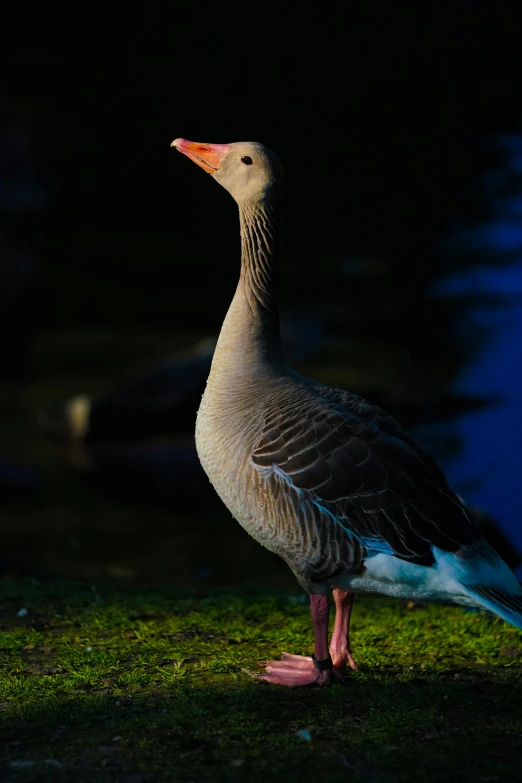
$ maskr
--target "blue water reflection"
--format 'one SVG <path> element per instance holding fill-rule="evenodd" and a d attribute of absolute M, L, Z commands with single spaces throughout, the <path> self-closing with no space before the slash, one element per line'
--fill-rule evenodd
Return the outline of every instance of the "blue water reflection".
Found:
<path fill-rule="evenodd" d="M 437 285 L 436 294 L 445 297 L 474 297 L 478 303 L 462 314 L 460 337 L 472 343 L 473 332 L 486 335 L 484 343 L 475 359 L 463 369 L 454 384 L 455 392 L 496 400 L 481 409 L 461 417 L 452 424 L 453 432 L 461 442 L 461 448 L 456 456 L 439 454 L 452 485 L 471 504 L 482 508 L 496 518 L 518 549 L 522 552 L 522 222 L 522 182 L 519 195 L 496 199 L 493 205 L 494 219 L 480 227 L 459 235 L 456 239 L 467 251 L 476 253 L 478 260 L 486 259 L 490 264 L 478 264 L 460 274 L 451 276 Z M 500 140 L 510 154 L 511 174 L 522 175 L 522 136 Z"/>

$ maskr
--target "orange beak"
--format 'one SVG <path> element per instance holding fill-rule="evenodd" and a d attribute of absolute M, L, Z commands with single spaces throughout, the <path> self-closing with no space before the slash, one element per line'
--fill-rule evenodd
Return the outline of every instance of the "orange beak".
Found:
<path fill-rule="evenodd" d="M 171 146 L 184 154 L 208 173 L 212 174 L 219 169 L 222 160 L 231 148 L 231 144 L 212 144 L 192 142 L 182 138 L 177 138 L 172 142 Z"/>

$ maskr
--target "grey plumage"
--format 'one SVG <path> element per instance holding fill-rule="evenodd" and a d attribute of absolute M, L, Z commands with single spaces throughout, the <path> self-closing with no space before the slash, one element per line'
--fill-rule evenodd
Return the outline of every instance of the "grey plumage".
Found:
<path fill-rule="evenodd" d="M 440 468 L 394 419 L 375 406 L 353 394 L 323 386 L 296 373 L 289 364 L 280 338 L 277 295 L 277 268 L 282 227 L 282 165 L 273 153 L 253 142 L 219 146 L 216 154 L 212 146 L 177 140 L 173 144 L 199 164 L 206 155 L 212 164 L 202 166 L 235 197 L 240 209 L 242 259 L 239 284 L 221 330 L 197 420 L 196 445 L 202 465 L 218 494 L 242 526 L 259 542 L 285 559 L 302 585 L 311 595 L 316 641 L 315 653 L 324 657 L 327 616 L 325 605 L 312 599 L 335 591 L 371 590 L 387 594 L 424 598 L 449 598 L 465 605 L 485 606 L 521 628 L 520 586 L 505 564 L 481 536 L 465 506 L 451 490 Z M 304 662 L 290 663 L 284 661 L 271 665 L 265 678 L 285 685 L 324 682 L 318 675 L 303 675 Z M 332 656 L 342 648 L 341 665 L 350 660 L 349 646 L 337 636 L 330 649 Z M 351 606 L 338 594 L 335 604 L 347 630 Z"/>

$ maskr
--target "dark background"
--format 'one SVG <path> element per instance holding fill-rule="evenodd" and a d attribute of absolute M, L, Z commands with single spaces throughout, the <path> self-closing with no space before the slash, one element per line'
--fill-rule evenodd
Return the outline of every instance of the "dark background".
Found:
<path fill-rule="evenodd" d="M 22 209 L 6 196 L 0 223 L 7 242 L 1 265 L 12 273 L 22 252 L 33 258 L 29 280 L 3 289 L 2 338 L 5 403 L 2 453 L 22 468 L 37 471 L 42 488 L 35 506 L 8 506 L 1 550 L 5 572 L 179 580 L 180 565 L 157 564 L 175 549 L 186 579 L 243 580 L 246 572 L 235 571 L 233 551 L 226 568 L 216 552 L 226 547 L 216 531 L 205 549 L 208 519 L 185 540 L 186 525 L 171 512 L 152 516 L 153 498 L 138 510 L 125 498 L 109 502 L 62 464 L 64 454 L 37 429 L 38 412 L 78 392 L 105 393 L 165 355 L 218 330 L 234 288 L 240 262 L 236 204 L 212 180 L 168 147 L 177 135 L 200 141 L 259 140 L 273 148 L 284 162 L 287 175 L 286 235 L 281 298 L 284 309 L 323 320 L 330 337 L 307 371 L 400 408 L 407 425 L 420 425 L 452 391 L 462 367 L 480 353 L 487 332 L 479 328 L 457 340 L 456 324 L 474 303 L 467 294 L 444 301 L 430 296 L 430 285 L 445 275 L 481 262 L 496 267 L 511 261 L 508 253 L 449 241 L 458 231 L 482 225 L 494 215 L 498 199 L 515 191 L 518 181 L 499 136 L 519 130 L 521 94 L 518 12 L 515 5 L 465 2 L 406 10 L 316 8 L 312 14 L 290 7 L 282 11 L 227 7 L 118 10 L 86 3 L 64 12 L 27 12 L 2 28 L 2 124 L 4 132 L 26 140 L 4 169 L 4 179 L 31 181 L 42 195 Z M 438 457 L 458 454 L 459 440 L 446 424 L 428 436 Z M 254 546 L 230 533 L 229 550 L 237 545 L 256 558 Z M 445 402 L 445 422 L 463 408 Z M 259 564 L 280 571 L 270 558 Z"/>

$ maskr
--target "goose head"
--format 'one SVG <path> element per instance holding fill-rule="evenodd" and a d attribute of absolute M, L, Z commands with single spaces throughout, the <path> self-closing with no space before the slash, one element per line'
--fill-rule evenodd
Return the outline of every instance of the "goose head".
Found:
<path fill-rule="evenodd" d="M 260 203 L 267 204 L 275 201 L 283 191 L 284 171 L 279 158 L 269 149 L 260 143 L 252 142 L 239 142 L 228 144 L 216 144 L 192 142 L 182 138 L 177 138 L 170 145 L 188 157 L 207 172 L 229 192 L 241 208 L 253 207 Z"/>

